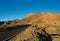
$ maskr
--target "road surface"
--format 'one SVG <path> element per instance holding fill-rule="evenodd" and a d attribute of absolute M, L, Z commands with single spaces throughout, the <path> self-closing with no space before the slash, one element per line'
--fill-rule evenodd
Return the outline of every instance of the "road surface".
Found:
<path fill-rule="evenodd" d="M 27 27 L 28 29 L 28 26 L 24 26 L 16 29 L 9 29 L 2 32 L 0 32 L 0 41 L 6 41 L 11 38 L 18 34 L 22 31 L 26 29 Z"/>

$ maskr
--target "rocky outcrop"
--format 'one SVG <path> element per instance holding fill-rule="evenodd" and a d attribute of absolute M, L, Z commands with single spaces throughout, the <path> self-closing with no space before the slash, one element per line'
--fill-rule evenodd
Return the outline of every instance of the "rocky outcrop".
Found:
<path fill-rule="evenodd" d="M 37 13 L 33 14 L 35 13 L 31 14 L 30 14 L 25 18 L 21 20 L 19 20 L 11 21 L 13 22 L 9 25 L 15 25 L 18 24 L 16 25 L 25 24 L 31 24 L 31 26 L 30 26 L 26 29 L 11 39 L 8 41 L 60 41 L 60 13 L 52 12 L 53 13 L 49 12 L 39 12 Z"/>

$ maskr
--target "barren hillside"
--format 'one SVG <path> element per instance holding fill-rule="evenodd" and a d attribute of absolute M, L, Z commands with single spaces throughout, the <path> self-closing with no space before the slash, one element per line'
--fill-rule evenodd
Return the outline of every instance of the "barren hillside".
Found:
<path fill-rule="evenodd" d="M 60 13 L 54 12 L 39 12 L 37 13 L 32 13 L 30 14 L 25 18 L 21 20 L 15 20 L 11 21 L 3 22 L 0 23 L 0 28 L 11 28 L 12 26 L 21 25 L 23 26 L 25 24 L 30 24 L 32 26 L 30 26 L 26 29 L 14 37 L 8 40 L 11 41 L 60 41 Z"/>

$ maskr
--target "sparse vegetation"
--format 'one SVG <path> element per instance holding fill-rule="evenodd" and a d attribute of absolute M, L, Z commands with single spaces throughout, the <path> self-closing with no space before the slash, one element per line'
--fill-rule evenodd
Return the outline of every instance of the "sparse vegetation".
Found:
<path fill-rule="evenodd" d="M 27 17 L 21 20 L 13 20 L 13 21 L 8 21 L 8 22 L 6 22 L 1 25 L 0 25 L 0 30 L 2 28 L 4 29 L 4 28 L 12 27 L 18 25 L 19 26 L 19 25 L 22 25 L 23 26 L 23 24 L 31 24 L 31 26 L 28 27 L 27 29 L 18 34 L 19 34 L 12 38 L 12 39 L 9 40 L 9 41 L 15 40 L 15 41 L 60 41 L 60 36 L 57 35 L 60 35 L 60 14 L 59 13 L 55 13 L 53 12 L 53 13 L 49 13 L 49 12 L 39 12 L 39 13 L 31 14 L 31 15 L 29 15 Z M 58 36 L 56 39 L 55 36 Z M 56 35 L 54 36 L 54 35 Z M 15 39 L 15 38 L 17 38 Z M 53 34 L 53 35 L 52 34 Z"/>

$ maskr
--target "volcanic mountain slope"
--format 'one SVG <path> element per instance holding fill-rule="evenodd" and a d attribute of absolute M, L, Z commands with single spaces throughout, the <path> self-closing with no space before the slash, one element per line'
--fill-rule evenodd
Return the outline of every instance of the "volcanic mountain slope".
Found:
<path fill-rule="evenodd" d="M 60 36 L 59 35 L 60 35 L 60 14 L 55 12 L 49 13 L 48 12 L 40 12 L 40 13 L 36 13 L 29 17 L 27 17 L 25 19 L 22 20 L 27 21 L 27 23 L 32 24 L 32 27 L 30 27 L 35 29 L 35 32 L 33 32 L 34 33 L 36 34 L 37 33 L 38 35 L 41 35 L 41 33 L 44 34 L 43 36 L 46 36 L 46 37 L 43 37 L 43 38 L 49 37 L 49 36 L 53 38 L 51 40 L 49 40 L 50 38 L 49 39 L 42 39 L 41 41 L 51 41 L 52 40 L 52 41 L 59 41 L 60 40 Z M 52 36 L 56 37 L 55 36 L 58 36 L 59 38 L 57 40 L 54 40 L 54 38 Z M 34 34 L 32 36 L 36 37 Z M 33 38 L 36 41 L 35 38 Z M 29 34 L 27 34 L 28 36 Z M 42 36 L 40 38 L 42 38 Z M 31 34 L 30 32 L 29 33 Z M 47 33 L 47 36 L 46 36 Z M 54 36 L 54 35 L 56 35 Z M 32 31 L 31 31 L 32 32 Z M 38 36 L 39 37 L 39 36 Z M 55 38 L 56 39 L 56 38 Z M 39 39 L 38 40 L 39 40 Z"/>
<path fill-rule="evenodd" d="M 15 20 L 11 21 L 9 25 L 7 23 L 6 21 L 5 23 L 7 24 L 8 28 L 9 27 L 17 25 L 26 24 L 30 24 L 32 26 L 30 26 L 26 29 L 11 39 L 8 41 L 60 41 L 60 13 L 54 12 L 50 13 L 52 12 L 39 12 L 37 13 L 32 13 L 30 14 L 25 18 L 21 20 Z M 1 27 L 3 25 L 2 23 Z M 10 22 L 8 22 L 8 23 L 9 23 Z M 13 25 L 12 26 L 12 24 L 13 24 Z"/>

